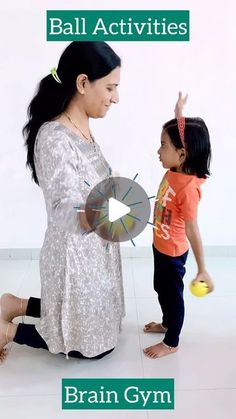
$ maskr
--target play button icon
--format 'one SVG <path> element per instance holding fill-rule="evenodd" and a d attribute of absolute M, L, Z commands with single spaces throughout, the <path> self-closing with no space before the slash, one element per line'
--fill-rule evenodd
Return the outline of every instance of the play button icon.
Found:
<path fill-rule="evenodd" d="M 123 177 L 111 177 L 97 184 L 90 192 L 85 205 L 85 212 L 88 223 L 93 231 L 105 240 L 115 242 L 119 242 L 131 240 L 141 233 L 144 229 L 149 221 L 150 213 L 150 204 L 148 196 L 142 187 L 136 181 Z"/>
<path fill-rule="evenodd" d="M 131 211 L 130 207 L 129 207 L 116 199 L 112 197 L 113 198 L 109 198 L 108 211 L 108 218 L 110 222 L 113 222 L 119 219 L 130 212 Z"/>

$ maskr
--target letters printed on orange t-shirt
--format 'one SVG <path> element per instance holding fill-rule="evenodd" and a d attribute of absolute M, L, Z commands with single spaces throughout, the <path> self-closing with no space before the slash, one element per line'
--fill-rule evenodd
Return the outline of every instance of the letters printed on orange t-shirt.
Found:
<path fill-rule="evenodd" d="M 185 221 L 193 220 L 197 218 L 197 209 L 201 194 L 200 185 L 206 180 L 195 177 L 197 176 L 174 172 L 168 170 L 164 176 L 159 188 L 155 203 L 154 214 L 154 219 L 153 223 L 155 227 L 153 231 L 154 237 L 154 245 L 157 250 L 167 255 L 174 256 L 179 256 L 186 252 L 189 247 L 185 231 Z"/>

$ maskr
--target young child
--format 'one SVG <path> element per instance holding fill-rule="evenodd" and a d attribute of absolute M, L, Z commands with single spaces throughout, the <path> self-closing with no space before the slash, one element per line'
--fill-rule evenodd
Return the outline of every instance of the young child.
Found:
<path fill-rule="evenodd" d="M 183 98 L 180 91 L 175 110 L 175 118 L 164 124 L 161 136 L 161 146 L 158 151 L 159 158 L 164 168 L 168 169 L 163 178 L 158 191 L 154 212 L 154 240 L 153 244 L 154 262 L 154 288 L 157 293 L 163 315 L 161 323 L 152 322 L 145 325 L 144 332 L 165 333 L 163 341 L 144 349 L 145 355 L 151 358 L 158 358 L 178 351 L 179 337 L 184 320 L 183 279 L 185 272 L 185 265 L 188 254 L 189 241 L 195 257 L 198 269 L 195 281 L 206 281 L 210 293 L 213 289 L 213 283 L 205 268 L 202 244 L 197 221 L 197 209 L 201 194 L 200 186 L 210 174 L 209 170 L 211 155 L 211 148 L 208 130 L 202 118 L 182 118 L 182 110 L 188 97 Z"/>

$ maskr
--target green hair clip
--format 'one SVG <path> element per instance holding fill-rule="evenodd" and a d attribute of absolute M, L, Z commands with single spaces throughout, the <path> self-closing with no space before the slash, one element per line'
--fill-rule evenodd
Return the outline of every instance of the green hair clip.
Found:
<path fill-rule="evenodd" d="M 62 84 L 62 82 L 59 77 L 57 73 L 57 69 L 55 67 L 51 69 L 50 72 L 53 77 L 57 83 Z"/>

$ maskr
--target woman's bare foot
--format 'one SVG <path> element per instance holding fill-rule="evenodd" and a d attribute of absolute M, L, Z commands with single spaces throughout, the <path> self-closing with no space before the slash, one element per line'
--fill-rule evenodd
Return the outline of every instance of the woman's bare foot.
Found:
<path fill-rule="evenodd" d="M 19 298 L 11 294 L 7 293 L 8 294 L 3 294 L 1 298 L 0 303 L 1 312 L 0 317 L 4 320 L 8 322 L 10 322 L 16 317 L 27 314 L 26 313 L 26 309 L 28 301 L 29 300 Z"/>
<path fill-rule="evenodd" d="M 145 333 L 166 333 L 167 329 L 162 324 L 154 322 L 149 322 L 151 323 L 146 324 L 143 329 Z"/>
<path fill-rule="evenodd" d="M 0 318 L 0 363 L 4 361 L 7 355 L 8 350 L 4 347 L 10 342 L 14 339 L 17 329 L 18 326 L 10 322 L 8 322 Z"/>
<path fill-rule="evenodd" d="M 146 348 L 143 351 L 146 356 L 153 359 L 162 357 L 173 353 L 177 352 L 178 348 L 179 347 L 170 347 L 163 342 L 161 342 L 159 343 L 154 345 Z"/>

